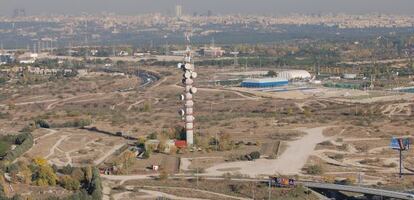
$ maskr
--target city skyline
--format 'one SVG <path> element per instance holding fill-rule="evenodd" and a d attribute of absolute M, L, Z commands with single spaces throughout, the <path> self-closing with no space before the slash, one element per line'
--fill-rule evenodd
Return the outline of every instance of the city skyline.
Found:
<path fill-rule="evenodd" d="M 201 14 L 206 13 L 210 10 L 217 14 L 227 14 L 232 13 L 255 14 L 282 15 L 292 13 L 302 13 L 306 14 L 317 13 L 347 13 L 354 14 L 375 13 L 406 14 L 410 15 L 414 14 L 414 1 L 406 0 L 396 0 L 392 1 L 386 0 L 363 0 L 359 1 L 355 0 L 311 0 L 261 0 L 257 1 L 245 0 L 222 0 L 224 1 L 214 0 L 207 1 L 199 0 L 155 0 L 151 1 L 143 0 L 122 0 L 118 1 L 102 0 L 75 0 L 71 1 L 55 0 L 38 0 L 34 1 L 22 0 L 1 0 L 0 15 L 7 16 L 12 15 L 14 9 L 25 9 L 28 15 L 49 14 L 77 14 L 88 13 L 92 14 L 106 12 L 111 12 L 119 14 L 126 14 L 130 15 L 157 12 L 174 14 L 175 5 L 179 4 L 183 4 L 183 13 L 190 14 L 196 13 Z"/>

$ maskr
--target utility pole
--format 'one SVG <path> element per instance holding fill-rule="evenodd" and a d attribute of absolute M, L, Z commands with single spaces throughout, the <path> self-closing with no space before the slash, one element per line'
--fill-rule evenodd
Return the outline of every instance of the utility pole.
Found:
<path fill-rule="evenodd" d="M 271 179 L 269 179 L 269 187 L 268 196 L 268 200 L 271 200 Z"/>
<path fill-rule="evenodd" d="M 217 131 L 215 134 L 215 141 L 216 151 L 218 151 L 218 142 Z"/>
<path fill-rule="evenodd" d="M 399 159 L 400 157 L 399 164 L 399 176 L 401 179 L 403 175 L 402 166 L 402 149 L 400 149 L 399 152 Z"/>
<path fill-rule="evenodd" d="M 196 185 L 198 189 L 199 186 L 199 169 L 197 166 L 196 171 Z"/>
<path fill-rule="evenodd" d="M 247 65 L 248 60 L 246 56 L 245 58 L 245 71 L 247 71 L 247 69 L 248 63 Z"/>

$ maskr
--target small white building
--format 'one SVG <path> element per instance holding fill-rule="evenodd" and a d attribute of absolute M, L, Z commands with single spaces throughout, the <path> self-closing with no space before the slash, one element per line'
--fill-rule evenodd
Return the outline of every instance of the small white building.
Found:
<path fill-rule="evenodd" d="M 281 78 L 289 80 L 295 80 L 299 79 L 302 80 L 306 80 L 311 79 L 311 75 L 308 71 L 304 70 L 288 70 L 284 71 L 280 71 L 278 74 L 278 77 Z"/>
<path fill-rule="evenodd" d="M 346 79 L 356 79 L 357 78 L 357 74 L 343 74 L 343 78 Z"/>
<path fill-rule="evenodd" d="M 126 51 L 121 51 L 121 53 L 120 51 L 118 55 L 122 57 L 123 56 L 129 56 L 129 53 Z"/>
<path fill-rule="evenodd" d="M 78 69 L 77 72 L 78 76 L 84 76 L 88 75 L 88 70 L 86 69 Z"/>

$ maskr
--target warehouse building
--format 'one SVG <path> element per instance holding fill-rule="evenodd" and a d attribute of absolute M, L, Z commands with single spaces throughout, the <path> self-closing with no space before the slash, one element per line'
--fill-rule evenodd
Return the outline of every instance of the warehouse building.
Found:
<path fill-rule="evenodd" d="M 286 71 L 282 71 L 278 73 L 278 77 L 281 78 L 289 80 L 304 80 L 311 79 L 311 75 L 308 71 L 304 70 L 288 70 Z"/>
<path fill-rule="evenodd" d="M 283 78 L 262 78 L 260 79 L 245 79 L 241 84 L 242 87 L 253 88 L 258 88 L 273 87 L 284 86 L 288 85 L 288 80 Z"/>

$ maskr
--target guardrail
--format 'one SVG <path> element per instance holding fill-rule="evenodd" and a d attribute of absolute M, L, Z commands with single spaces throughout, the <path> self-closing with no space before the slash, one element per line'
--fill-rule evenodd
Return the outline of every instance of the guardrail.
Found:
<path fill-rule="evenodd" d="M 302 182 L 298 181 L 297 183 L 309 188 L 320 189 L 335 190 L 339 191 L 352 192 L 364 194 L 373 195 L 392 198 L 408 200 L 412 200 L 414 199 L 414 195 L 412 194 L 402 192 L 398 192 L 386 190 L 370 188 L 365 187 L 353 186 L 344 185 L 332 184 L 323 183 L 309 182 Z"/>

